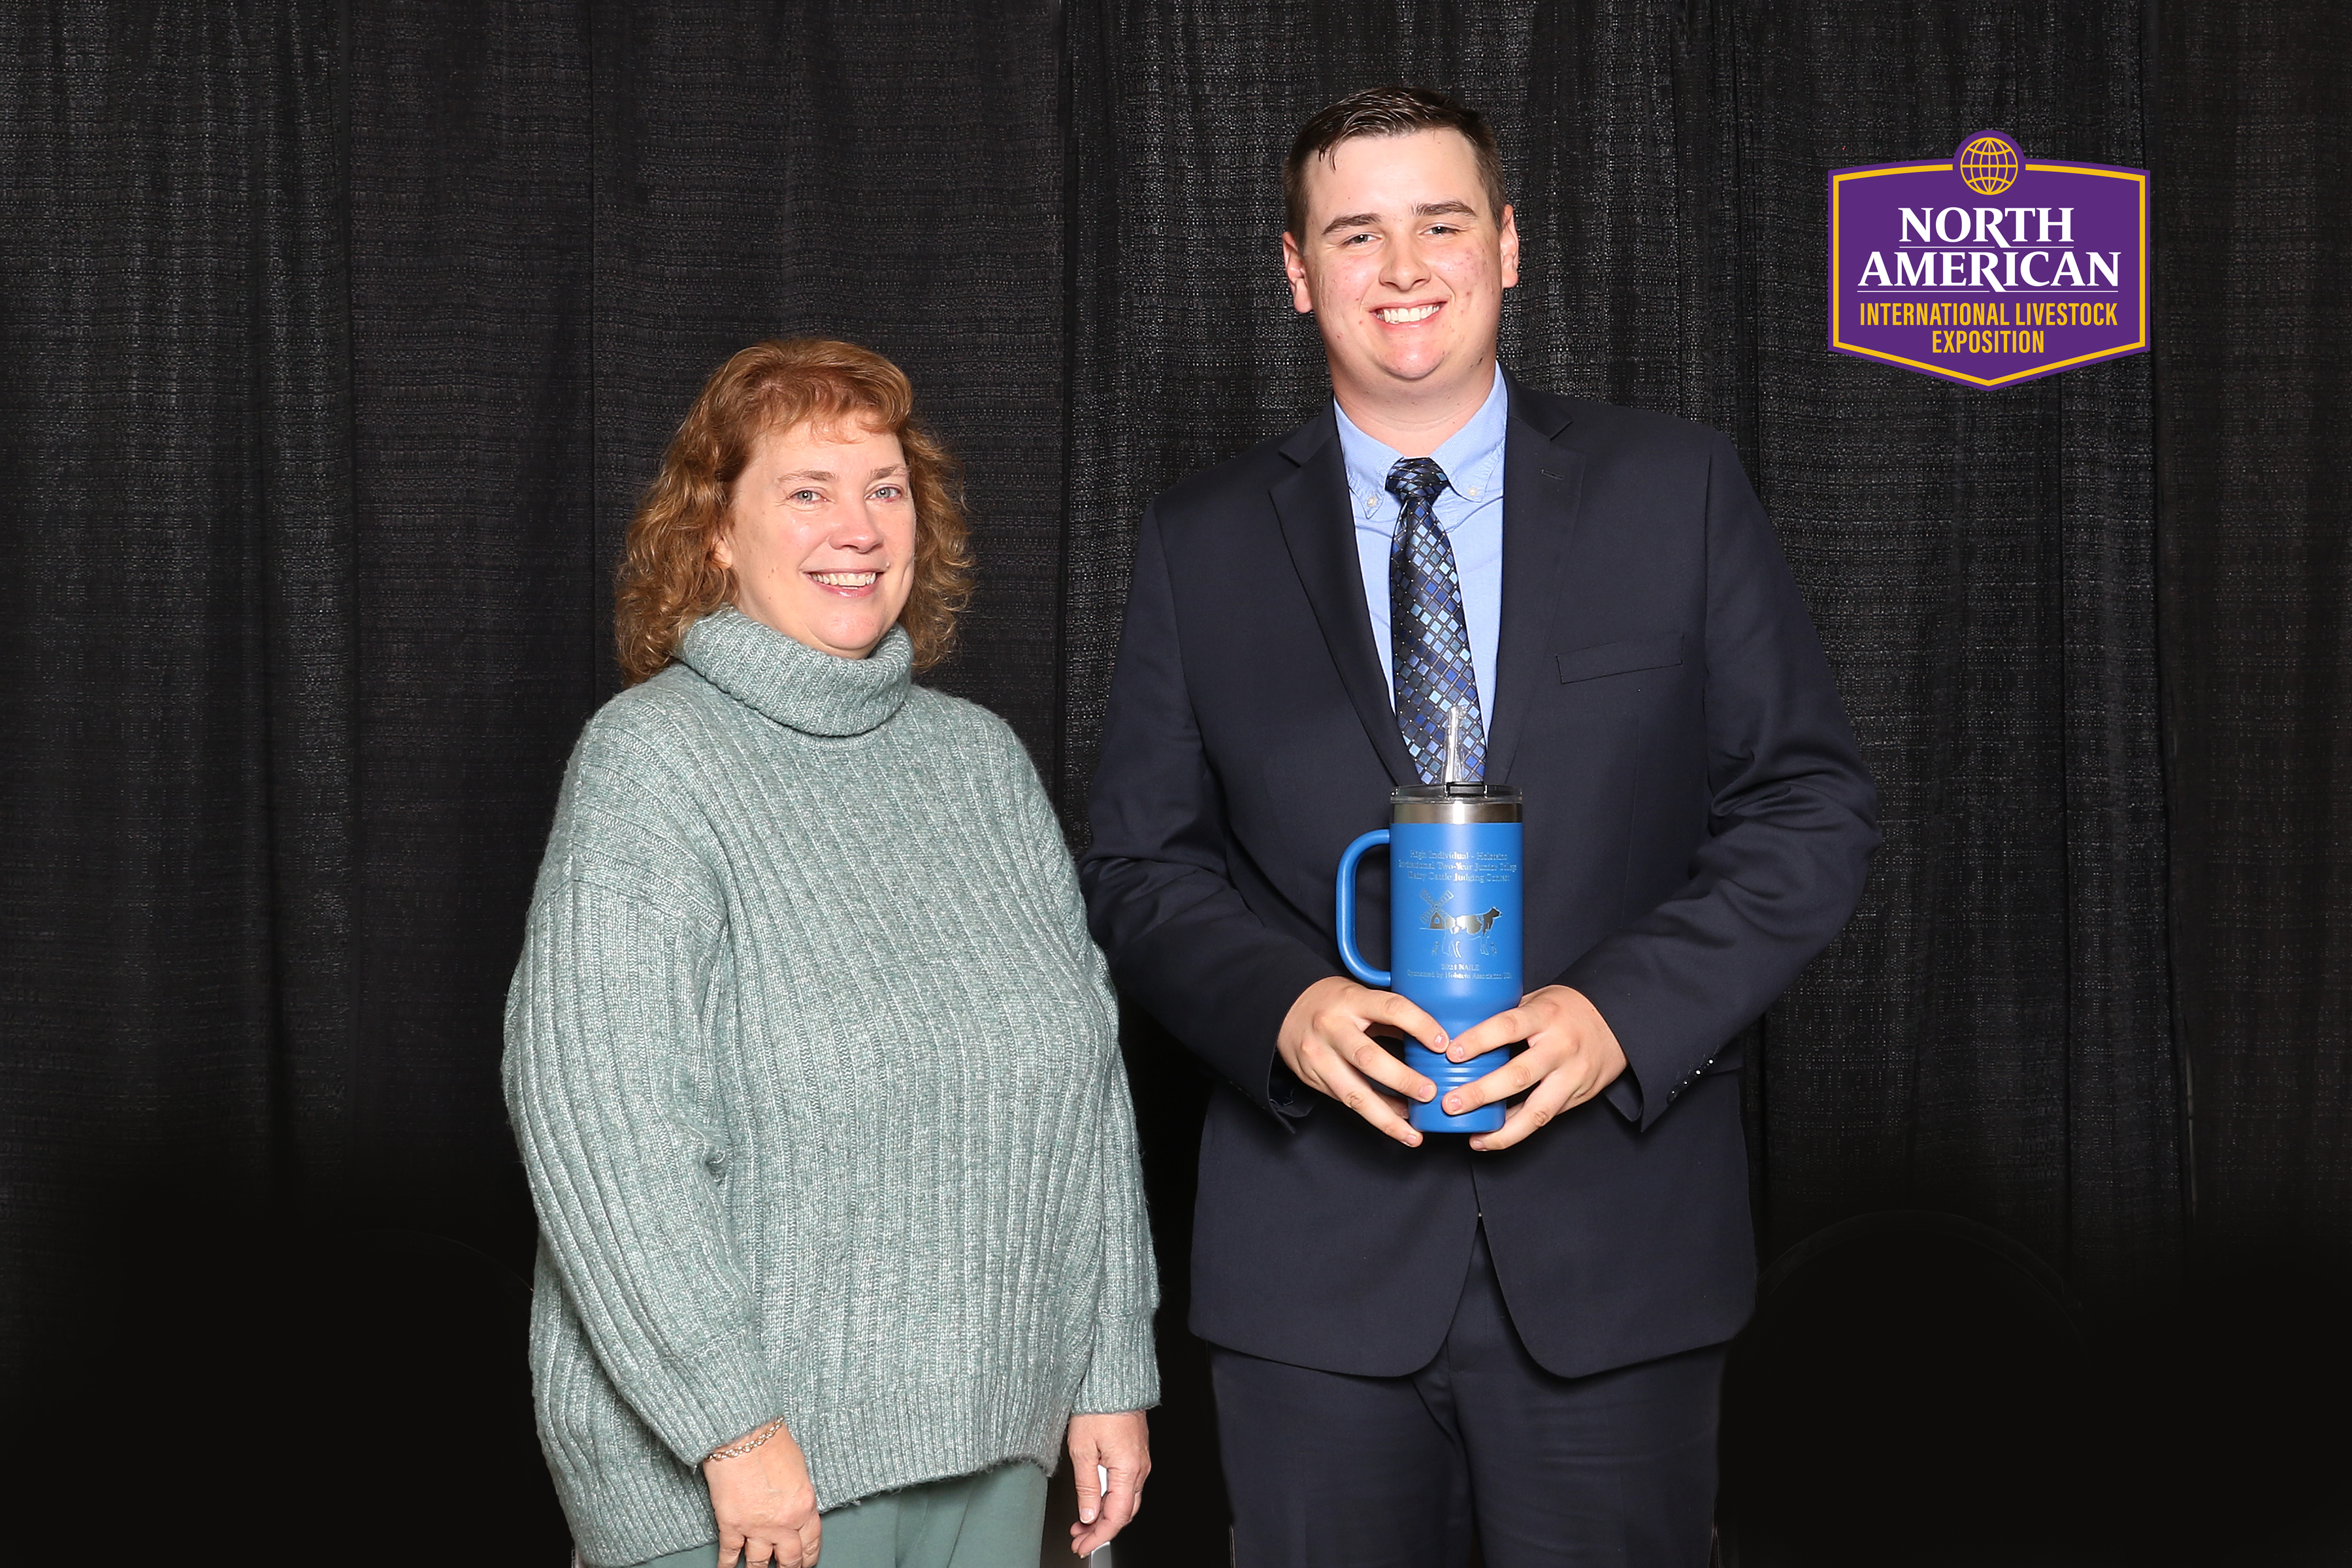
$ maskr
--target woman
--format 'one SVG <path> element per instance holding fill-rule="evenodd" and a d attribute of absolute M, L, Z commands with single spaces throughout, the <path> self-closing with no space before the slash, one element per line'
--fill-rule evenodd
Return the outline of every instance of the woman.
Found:
<path fill-rule="evenodd" d="M 1156 1401 L 1152 1268 L 1112 1001 L 1054 815 L 1022 747 L 1000 720 L 909 679 L 945 654 L 970 578 L 965 531 L 946 453 L 912 422 L 909 384 L 886 359 L 846 343 L 796 340 L 745 349 L 712 377 L 677 433 L 630 531 L 616 616 L 626 689 L 591 720 L 570 763 L 509 1003 L 504 1078 L 542 1228 L 531 1349 L 541 1436 L 584 1563 L 808 1567 L 898 1564 L 1034 1564 L 1046 1473 L 1066 1439 L 1082 1490 L 1073 1550 L 1091 1552 L 1130 1518 L 1148 1467 L 1143 1410 Z"/>

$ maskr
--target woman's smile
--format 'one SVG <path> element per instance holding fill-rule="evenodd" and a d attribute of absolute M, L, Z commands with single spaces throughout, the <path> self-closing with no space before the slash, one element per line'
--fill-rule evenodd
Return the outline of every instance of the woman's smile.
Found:
<path fill-rule="evenodd" d="M 734 600 L 740 611 L 800 642 L 843 658 L 866 658 L 897 622 L 911 591 L 917 521 L 904 447 L 896 434 L 852 424 L 823 430 L 807 424 L 761 434 L 735 484 L 728 530 L 714 544 L 714 558 L 734 574 Z"/>

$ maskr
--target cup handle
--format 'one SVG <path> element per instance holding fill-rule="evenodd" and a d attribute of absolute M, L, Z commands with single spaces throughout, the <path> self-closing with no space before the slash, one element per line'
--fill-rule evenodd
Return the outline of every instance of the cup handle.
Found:
<path fill-rule="evenodd" d="M 1335 883 L 1335 924 L 1339 952 L 1347 968 L 1360 983 L 1386 990 L 1393 980 L 1391 972 L 1373 968 L 1364 962 L 1358 949 L 1356 938 L 1356 874 L 1359 862 L 1367 850 L 1391 843 L 1391 830 L 1383 828 L 1363 834 L 1349 845 L 1339 864 Z"/>

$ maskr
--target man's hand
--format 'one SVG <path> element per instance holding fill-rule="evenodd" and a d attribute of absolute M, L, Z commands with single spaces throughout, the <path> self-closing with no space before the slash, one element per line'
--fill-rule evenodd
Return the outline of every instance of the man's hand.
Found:
<path fill-rule="evenodd" d="M 1072 1526 L 1072 1552 L 1081 1557 L 1087 1556 L 1114 1538 L 1139 1509 L 1141 1487 L 1150 1469 L 1147 1420 L 1142 1411 L 1073 1415 L 1068 1426 L 1067 1445 L 1074 1468 L 1079 1508 L 1079 1522 Z M 1097 1466 L 1107 1471 L 1108 1486 L 1097 1478 Z"/>
<path fill-rule="evenodd" d="M 1525 1100 L 1508 1112 L 1502 1129 L 1469 1138 L 1473 1150 L 1497 1151 L 1517 1144 L 1561 1111 L 1594 1098 L 1627 1068 L 1626 1056 L 1609 1025 L 1580 991 L 1552 984 L 1525 995 L 1520 1005 L 1483 1021 L 1452 1042 L 1447 1054 L 1457 1063 L 1524 1038 L 1528 1047 L 1501 1068 L 1446 1095 L 1443 1109 L 1454 1116 L 1529 1089 Z"/>
<path fill-rule="evenodd" d="M 814 1568 L 819 1555 L 821 1522 L 804 1455 L 788 1431 L 780 1430 L 759 1447 L 735 1458 L 706 1458 L 702 1465 L 719 1535 L 718 1563 L 732 1568 L 740 1555 L 748 1568 Z"/>
<path fill-rule="evenodd" d="M 1446 1034 L 1429 1015 L 1402 995 L 1364 986 L 1335 975 L 1310 985 L 1292 1005 L 1278 1033 L 1276 1047 L 1281 1060 L 1303 1084 L 1341 1102 L 1387 1135 L 1410 1147 L 1420 1146 L 1423 1135 L 1409 1125 L 1395 1096 L 1425 1102 L 1434 1095 L 1434 1083 L 1409 1068 L 1369 1032 L 1372 1025 L 1384 1025 L 1412 1037 L 1434 1052 L 1447 1049 Z"/>

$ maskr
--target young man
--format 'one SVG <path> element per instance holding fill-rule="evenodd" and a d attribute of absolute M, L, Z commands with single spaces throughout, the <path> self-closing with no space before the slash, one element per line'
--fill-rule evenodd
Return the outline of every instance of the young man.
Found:
<path fill-rule="evenodd" d="M 1518 239 L 1486 120 L 1439 93 L 1382 89 L 1343 99 L 1306 123 L 1286 163 L 1284 259 L 1297 309 L 1318 318 L 1335 400 L 1300 428 L 1174 487 L 1144 517 L 1082 868 L 1095 931 L 1122 985 L 1225 1080 L 1202 1135 L 1192 1328 L 1210 1342 L 1241 1564 L 1462 1564 L 1475 1527 L 1488 1568 L 1563 1563 L 1696 1568 L 1708 1557 L 1722 1346 L 1749 1312 L 1754 1270 L 1733 1039 L 1849 917 L 1875 841 L 1874 794 L 1800 595 L 1727 442 L 1684 421 L 1535 392 L 1496 367 L 1500 293 L 1517 282 Z M 1474 771 L 1525 792 L 1525 1002 L 1451 1041 L 1412 1003 L 1343 978 L 1332 934 L 1332 872 L 1352 837 L 1387 822 L 1390 789 L 1436 777 L 1436 739 L 1457 720 Z M 1384 1042 L 1402 1032 L 1459 1059 L 1524 1040 L 1508 1065 L 1447 1097 L 1447 1110 L 1513 1100 L 1501 1131 L 1468 1137 L 1412 1131 L 1403 1103 L 1433 1092 Z"/>

